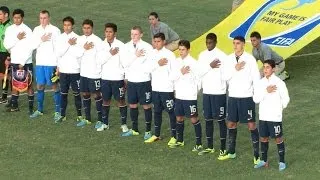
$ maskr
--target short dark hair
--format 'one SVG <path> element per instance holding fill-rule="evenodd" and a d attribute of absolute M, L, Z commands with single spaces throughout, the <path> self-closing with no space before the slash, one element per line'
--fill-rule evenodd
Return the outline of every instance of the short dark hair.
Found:
<path fill-rule="evenodd" d="M 114 32 L 117 32 L 117 25 L 113 23 L 106 23 L 105 25 L 105 29 L 108 28 L 112 28 Z"/>
<path fill-rule="evenodd" d="M 164 33 L 158 33 L 154 35 L 153 38 L 160 38 L 161 40 L 165 40 L 165 36 Z"/>
<path fill-rule="evenodd" d="M 7 13 L 9 16 L 10 12 L 10 11 L 8 7 L 6 6 L 2 6 L 0 7 L 0 11 L 2 11 L 5 15 Z"/>
<path fill-rule="evenodd" d="M 180 40 L 178 44 L 178 46 L 183 46 L 187 48 L 188 49 L 190 49 L 190 42 L 187 40 Z"/>
<path fill-rule="evenodd" d="M 266 60 L 262 63 L 264 64 L 268 64 L 273 68 L 277 67 L 276 66 L 276 64 L 274 60 L 268 59 L 270 60 Z"/>
<path fill-rule="evenodd" d="M 258 39 L 261 39 L 261 34 L 259 32 L 255 31 L 250 34 L 250 38 L 255 37 Z"/>
<path fill-rule="evenodd" d="M 12 16 L 14 16 L 18 14 L 23 18 L 24 18 L 24 11 L 21 9 L 15 9 L 12 14 Z"/>
<path fill-rule="evenodd" d="M 143 32 L 141 27 L 139 26 L 134 26 L 133 25 L 132 30 L 138 30 L 142 35 Z"/>
<path fill-rule="evenodd" d="M 210 34 L 207 34 L 206 39 L 211 39 L 209 40 L 217 41 L 217 37 L 216 34 L 212 33 L 208 33 Z"/>
<path fill-rule="evenodd" d="M 66 22 L 64 21 L 70 22 L 73 26 L 75 23 L 74 19 L 70 16 L 68 16 L 62 19 L 64 20 L 61 21 Z"/>
<path fill-rule="evenodd" d="M 91 25 L 89 26 L 93 27 L 93 21 L 89 19 L 85 19 L 82 24 L 82 26 L 85 25 Z"/>
<path fill-rule="evenodd" d="M 238 40 L 244 43 L 245 43 L 245 38 L 242 36 L 238 36 L 234 37 L 234 40 Z"/>
<path fill-rule="evenodd" d="M 43 14 L 48 14 L 49 18 L 50 16 L 50 14 L 48 10 L 41 10 L 40 13 Z"/>
<path fill-rule="evenodd" d="M 149 14 L 148 18 L 150 16 L 154 16 L 156 18 L 160 21 L 158 14 L 159 13 L 153 12 L 149 13 Z"/>

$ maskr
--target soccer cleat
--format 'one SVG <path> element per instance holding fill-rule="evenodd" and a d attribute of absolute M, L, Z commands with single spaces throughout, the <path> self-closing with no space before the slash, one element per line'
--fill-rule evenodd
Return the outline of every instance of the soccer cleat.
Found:
<path fill-rule="evenodd" d="M 184 141 L 182 142 L 176 142 L 176 143 L 169 146 L 169 148 L 173 148 L 182 147 L 184 146 Z"/>
<path fill-rule="evenodd" d="M 98 132 L 103 131 L 106 129 L 109 129 L 109 125 L 107 125 L 103 123 L 102 123 L 100 127 L 98 128 L 97 129 Z"/>
<path fill-rule="evenodd" d="M 77 122 L 85 119 L 81 116 L 78 116 L 76 119 Z"/>
<path fill-rule="evenodd" d="M 6 111 L 7 112 L 15 112 L 20 111 L 20 109 L 18 108 L 9 107 L 11 108 L 7 108 Z"/>
<path fill-rule="evenodd" d="M 216 152 L 215 151 L 215 149 L 214 148 L 210 149 L 212 148 L 207 148 L 203 150 L 198 153 L 198 155 L 202 155 L 212 153 Z"/>
<path fill-rule="evenodd" d="M 219 158 L 226 155 L 227 154 L 226 150 L 220 150 L 219 153 L 219 157 L 217 158 Z"/>
<path fill-rule="evenodd" d="M 125 124 L 121 125 L 120 129 L 121 128 L 123 133 L 126 132 L 130 131 L 129 130 L 126 124 Z"/>
<path fill-rule="evenodd" d="M 218 159 L 219 160 L 224 160 L 231 159 L 235 159 L 236 157 L 236 153 L 232 154 L 229 153 L 223 156 L 219 156 Z"/>
<path fill-rule="evenodd" d="M 175 137 L 171 137 L 169 143 L 168 141 L 168 146 L 169 146 L 173 145 L 177 143 L 177 141 Z"/>
<path fill-rule="evenodd" d="M 201 145 L 195 145 L 193 149 L 192 148 L 192 152 L 199 152 L 203 150 L 203 146 Z"/>
<path fill-rule="evenodd" d="M 147 140 L 152 137 L 152 135 L 150 131 L 149 132 L 145 132 L 144 139 L 145 140 Z"/>
<path fill-rule="evenodd" d="M 55 123 L 60 123 L 67 120 L 65 116 L 61 116 L 58 120 L 55 120 Z"/>
<path fill-rule="evenodd" d="M 53 120 L 56 121 L 57 121 L 62 117 L 59 112 L 55 112 L 54 115 Z"/>
<path fill-rule="evenodd" d="M 260 164 L 261 159 L 260 161 L 260 157 L 256 158 L 254 156 L 254 163 L 256 166 L 259 162 Z"/>
<path fill-rule="evenodd" d="M 286 164 L 282 162 L 280 162 L 279 165 L 279 171 L 282 171 L 286 169 Z"/>
<path fill-rule="evenodd" d="M 77 127 L 82 127 L 86 125 L 90 125 L 92 123 L 89 121 L 84 119 L 80 121 L 77 125 Z"/>
<path fill-rule="evenodd" d="M 8 99 L 6 97 L 5 99 L 3 98 L 0 99 L 0 104 L 7 104 L 8 103 Z"/>
<path fill-rule="evenodd" d="M 256 164 L 254 166 L 255 169 L 263 167 L 267 167 L 267 162 L 261 160 Z"/>
<path fill-rule="evenodd" d="M 139 135 L 139 132 L 135 131 L 131 129 L 130 130 L 121 134 L 121 136 L 126 137 L 131 136 L 135 136 Z"/>
<path fill-rule="evenodd" d="M 160 140 L 160 138 L 154 135 L 152 136 L 148 139 L 143 142 L 147 143 L 152 143 L 156 141 Z"/>
<path fill-rule="evenodd" d="M 95 125 L 95 129 L 97 129 L 101 127 L 103 123 L 101 121 L 97 121 Z"/>
<path fill-rule="evenodd" d="M 30 118 L 36 118 L 43 115 L 43 113 L 37 110 L 34 112 L 32 112 L 34 113 L 30 115 Z"/>

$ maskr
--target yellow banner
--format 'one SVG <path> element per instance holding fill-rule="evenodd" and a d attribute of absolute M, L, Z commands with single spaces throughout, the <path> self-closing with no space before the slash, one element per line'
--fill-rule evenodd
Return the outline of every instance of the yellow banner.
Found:
<path fill-rule="evenodd" d="M 246 50 L 251 53 L 252 47 L 250 41 L 250 33 L 257 30 L 262 36 L 262 41 L 270 46 L 278 53 L 286 59 L 305 46 L 320 36 L 320 0 L 246 0 L 240 7 L 224 20 L 216 26 L 198 38 L 191 42 L 191 55 L 196 58 L 200 52 L 206 49 L 205 40 L 206 35 L 211 32 L 215 33 L 218 37 L 218 42 L 217 46 L 228 54 L 233 52 L 232 39 L 236 36 L 240 35 L 245 37 L 246 41 Z"/>

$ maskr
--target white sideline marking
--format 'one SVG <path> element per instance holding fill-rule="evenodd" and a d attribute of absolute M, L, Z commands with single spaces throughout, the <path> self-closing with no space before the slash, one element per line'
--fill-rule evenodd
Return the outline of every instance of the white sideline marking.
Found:
<path fill-rule="evenodd" d="M 47 90 L 43 91 L 45 92 L 53 92 L 53 90 L 51 89 Z M 18 95 L 20 96 L 27 95 L 27 93 L 22 93 L 20 94 Z M 8 98 L 11 98 L 11 95 L 8 95 Z M 33 93 L 36 94 L 38 92 L 36 91 Z"/>
<path fill-rule="evenodd" d="M 320 54 L 320 52 L 314 52 L 312 53 L 300 54 L 289 57 L 289 58 L 293 58 L 302 57 L 316 55 Z"/>

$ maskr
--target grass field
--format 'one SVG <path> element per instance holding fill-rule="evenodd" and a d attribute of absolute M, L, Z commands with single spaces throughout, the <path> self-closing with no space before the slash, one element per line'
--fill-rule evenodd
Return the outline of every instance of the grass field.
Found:
<path fill-rule="evenodd" d="M 185 134 L 186 145 L 181 149 L 169 149 L 166 145 L 169 133 L 167 129 L 169 123 L 164 119 L 162 131 L 164 140 L 150 145 L 144 145 L 142 136 L 124 138 L 120 137 L 118 108 L 111 108 L 111 129 L 100 133 L 93 130 L 93 126 L 82 128 L 75 127 L 75 123 L 72 119 L 75 115 L 73 103 L 73 98 L 69 98 L 68 115 L 69 121 L 58 125 L 53 123 L 52 116 L 53 109 L 52 94 L 46 94 L 45 109 L 46 114 L 40 119 L 30 121 L 27 115 L 27 103 L 26 96 L 19 97 L 21 111 L 17 113 L 4 113 L 4 107 L 0 107 L 0 179 L 259 179 L 320 179 L 320 166 L 317 162 L 320 145 L 319 135 L 320 121 L 319 101 L 320 97 L 319 85 L 320 68 L 319 63 L 320 55 L 298 58 L 293 58 L 287 62 L 287 70 L 291 73 L 291 78 L 287 83 L 291 99 L 290 103 L 284 114 L 284 134 L 286 142 L 286 160 L 289 168 L 280 174 L 278 171 L 276 146 L 271 142 L 269 152 L 270 169 L 253 170 L 251 141 L 250 135 L 245 126 L 240 126 L 237 145 L 237 159 L 224 162 L 217 161 L 217 153 L 207 156 L 199 156 L 191 152 L 194 141 L 194 130 L 190 123 L 186 123 Z M 77 22 L 76 31 L 79 32 L 80 22 L 85 18 L 92 18 L 95 23 L 95 33 L 102 37 L 103 31 L 103 24 L 107 21 L 116 22 L 119 26 L 119 39 L 129 41 L 129 28 L 134 25 L 141 25 L 146 32 L 146 41 L 150 39 L 148 34 L 147 13 L 154 10 L 159 12 L 161 19 L 172 27 L 184 38 L 192 40 L 219 22 L 229 14 L 231 6 L 231 0 L 207 0 L 195 1 L 187 0 L 174 2 L 167 0 L 157 1 L 153 0 L 111 1 L 76 0 L 62 1 L 43 0 L 39 2 L 34 0 L 24 1 L 3 0 L 1 4 L 5 4 L 12 9 L 20 7 L 25 10 L 26 14 L 25 22 L 33 28 L 38 22 L 38 11 L 45 8 L 52 12 L 52 24 L 61 25 L 60 21 L 64 16 L 71 15 L 75 17 Z M 298 53 L 299 54 L 320 51 L 319 39 Z M 139 113 L 140 131 L 144 133 L 143 113 Z M 219 142 L 214 146 L 219 149 Z M 218 137 L 216 132 L 214 137 Z"/>

